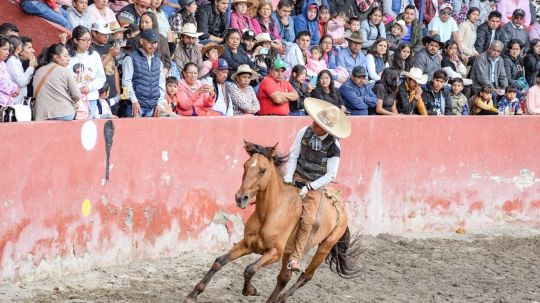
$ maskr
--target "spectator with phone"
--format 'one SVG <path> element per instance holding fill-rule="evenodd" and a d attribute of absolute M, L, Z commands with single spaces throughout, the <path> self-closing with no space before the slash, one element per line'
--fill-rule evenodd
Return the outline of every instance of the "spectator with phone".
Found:
<path fill-rule="evenodd" d="M 204 83 L 197 79 L 198 75 L 198 68 L 195 63 L 189 62 L 185 64 L 183 71 L 183 78 L 178 83 L 179 102 L 176 107 L 175 112 L 180 115 L 187 116 L 220 116 L 221 114 L 212 110 L 212 108 L 215 102 L 215 93 L 213 85 L 208 83 Z"/>
<path fill-rule="evenodd" d="M 116 97 L 120 92 L 120 79 L 116 57 L 120 51 L 120 46 L 114 44 L 109 42 L 109 38 L 112 33 L 110 26 L 106 21 L 101 19 L 92 24 L 92 48 L 100 55 L 107 82 L 109 86 L 109 97 Z"/>

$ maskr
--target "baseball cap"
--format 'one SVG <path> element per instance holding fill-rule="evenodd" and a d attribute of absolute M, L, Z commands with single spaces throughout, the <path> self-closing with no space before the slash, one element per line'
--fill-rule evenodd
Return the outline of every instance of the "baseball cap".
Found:
<path fill-rule="evenodd" d="M 450 11 L 453 11 L 453 8 L 451 4 L 447 3 L 444 3 L 439 7 L 439 11 L 442 11 L 446 9 L 450 9 Z"/>
<path fill-rule="evenodd" d="M 362 66 L 355 66 L 352 71 L 352 75 L 356 77 L 367 76 L 367 72 L 365 68 Z"/>
<path fill-rule="evenodd" d="M 98 19 L 100 20 L 96 20 L 96 22 L 92 24 L 91 29 L 93 31 L 95 31 L 105 35 L 112 34 L 112 32 L 109 25 L 106 20 L 102 19 Z"/>
<path fill-rule="evenodd" d="M 226 60 L 221 58 L 216 59 L 218 60 L 213 61 L 212 68 L 212 69 L 225 70 L 229 70 L 229 66 Z"/>
<path fill-rule="evenodd" d="M 280 58 L 276 58 L 273 63 L 273 68 L 277 70 L 278 69 L 286 69 L 285 62 Z"/>
<path fill-rule="evenodd" d="M 141 38 L 142 38 L 149 42 L 155 42 L 159 41 L 159 37 L 157 31 L 156 31 L 152 29 L 146 29 L 141 32 Z"/>
<path fill-rule="evenodd" d="M 519 8 L 515 10 L 514 9 L 512 16 L 515 17 L 519 16 L 524 17 L 525 17 L 525 11 L 523 9 L 519 9 Z"/>
<path fill-rule="evenodd" d="M 245 40 L 251 39 L 255 39 L 256 35 L 255 35 L 254 31 L 250 30 L 246 30 L 242 35 L 242 39 Z"/>

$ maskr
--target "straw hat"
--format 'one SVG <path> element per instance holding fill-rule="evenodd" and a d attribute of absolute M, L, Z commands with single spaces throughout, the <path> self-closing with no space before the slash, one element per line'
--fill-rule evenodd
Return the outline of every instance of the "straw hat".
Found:
<path fill-rule="evenodd" d="M 250 66 L 246 64 L 243 64 L 239 66 L 237 70 L 231 77 L 232 81 L 236 81 L 237 76 L 242 74 L 247 73 L 251 74 L 251 80 L 254 80 L 258 78 L 258 74 L 250 68 Z"/>
<path fill-rule="evenodd" d="M 256 34 L 255 41 L 255 45 L 257 45 L 266 42 L 272 42 L 271 38 L 269 33 L 261 33 L 257 35 Z"/>
<path fill-rule="evenodd" d="M 207 52 L 213 49 L 216 49 L 218 52 L 218 56 L 219 58 L 222 54 L 224 50 L 224 47 L 215 43 L 211 42 L 210 42 L 203 46 L 203 47 L 201 51 L 202 57 L 203 59 Z"/>
<path fill-rule="evenodd" d="M 242 3 L 246 3 L 248 8 L 249 8 L 254 4 L 250 1 L 246 0 L 233 0 L 231 3 L 231 7 L 233 7 L 234 9 L 235 4 Z"/>
<path fill-rule="evenodd" d="M 196 26 L 192 23 L 188 23 L 184 24 L 181 30 L 180 34 L 192 37 L 197 38 L 203 34 L 204 33 L 198 33 L 197 30 Z"/>
<path fill-rule="evenodd" d="M 122 28 L 118 22 L 113 22 L 110 24 L 110 28 L 113 33 L 120 32 L 122 32 L 128 30 L 127 26 Z"/>
<path fill-rule="evenodd" d="M 417 83 L 422 85 L 427 83 L 428 79 L 428 75 L 427 74 L 423 74 L 423 72 L 421 69 L 414 67 L 412 68 L 411 68 L 410 72 L 403 71 L 400 76 L 404 76 L 411 79 L 415 80 Z"/>
<path fill-rule="evenodd" d="M 304 107 L 309 115 L 320 127 L 333 136 L 342 139 L 349 137 L 351 133 L 351 124 L 344 112 L 334 105 L 322 100 L 310 97 L 304 100 Z"/>

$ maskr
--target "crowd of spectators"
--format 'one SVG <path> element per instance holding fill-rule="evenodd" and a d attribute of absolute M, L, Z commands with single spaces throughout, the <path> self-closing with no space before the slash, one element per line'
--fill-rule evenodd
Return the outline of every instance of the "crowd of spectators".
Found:
<path fill-rule="evenodd" d="M 0 25 L 0 106 L 23 104 L 32 105 L 34 120 L 63 120 L 132 117 L 278 115 L 304 116 L 304 98 L 313 97 L 332 103 L 349 115 L 505 115 L 540 114 L 540 8 L 534 0 L 425 0 L 422 17 L 418 8 L 420 0 L 195 0 L 18 0 L 23 11 L 65 27 L 70 35 L 61 35 L 38 55 L 34 50 L 31 37 L 25 36 L 18 24 L 4 23 Z"/>

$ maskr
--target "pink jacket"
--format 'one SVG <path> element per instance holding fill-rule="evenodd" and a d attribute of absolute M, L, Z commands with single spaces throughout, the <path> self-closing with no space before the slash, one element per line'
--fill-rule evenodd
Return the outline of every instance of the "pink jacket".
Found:
<path fill-rule="evenodd" d="M 318 74 L 320 71 L 328 69 L 327 66 L 326 61 L 323 59 L 317 61 L 312 59 L 307 61 L 309 62 L 306 64 L 306 68 L 312 73 L 316 75 L 318 75 Z"/>
<path fill-rule="evenodd" d="M 238 29 L 241 33 L 244 29 L 251 29 L 251 23 L 249 14 L 241 15 L 236 11 L 231 12 L 230 21 L 230 28 Z"/>
<path fill-rule="evenodd" d="M 205 115 L 206 112 L 211 109 L 215 102 L 215 95 L 211 96 L 207 93 L 200 94 L 195 91 L 192 91 L 191 87 L 188 86 L 184 79 L 178 80 L 178 90 L 179 102 L 176 107 L 175 112 L 178 114 L 185 116 L 192 116 L 194 111 L 198 115 Z M 203 84 L 202 82 L 197 80 L 196 85 L 196 89 L 200 88 Z"/>
<path fill-rule="evenodd" d="M 12 80 L 6 65 L 5 61 L 0 61 L 0 105 L 10 105 L 14 104 L 14 99 L 11 95 L 17 91 L 18 85 Z"/>
<path fill-rule="evenodd" d="M 255 17 L 251 19 L 251 24 L 252 28 L 255 33 L 255 34 L 259 34 L 267 31 L 263 31 L 257 17 Z M 275 40 L 277 40 L 281 41 L 281 37 L 279 34 L 277 27 L 278 26 L 274 23 L 273 29 L 270 29 L 269 33 L 272 35 Z M 272 22 L 271 18 L 270 19 Z"/>

